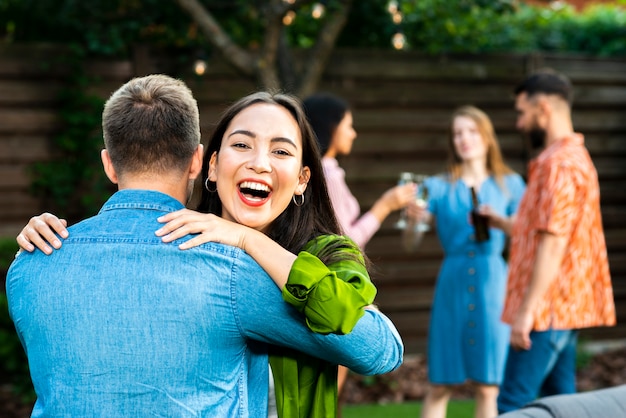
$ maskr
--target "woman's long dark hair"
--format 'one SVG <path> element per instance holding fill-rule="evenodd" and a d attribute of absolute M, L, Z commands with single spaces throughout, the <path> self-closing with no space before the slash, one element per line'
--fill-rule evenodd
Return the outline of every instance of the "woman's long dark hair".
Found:
<path fill-rule="evenodd" d="M 217 152 L 218 160 L 223 138 L 228 126 L 235 116 L 248 107 L 257 103 L 265 103 L 280 106 L 288 110 L 296 121 L 302 136 L 302 165 L 310 168 L 310 178 L 304 194 L 304 204 L 300 207 L 291 202 L 283 213 L 279 215 L 269 228 L 267 235 L 286 249 L 296 254 L 312 239 L 323 234 L 334 234 L 341 235 L 341 229 L 334 213 L 328 193 L 321 163 L 321 156 L 315 136 L 304 114 L 300 100 L 291 95 L 279 93 L 257 92 L 244 97 L 233 104 L 223 113 L 210 138 L 203 161 L 202 178 L 202 185 L 207 181 L 210 160 L 213 153 Z M 217 192 L 210 192 L 203 186 L 201 199 L 197 209 L 201 212 L 222 215 L 222 205 Z M 215 183 L 209 181 L 210 188 L 214 191 Z"/>
<path fill-rule="evenodd" d="M 343 119 L 350 108 L 347 102 L 341 98 L 330 93 L 323 92 L 310 95 L 303 100 L 304 111 L 313 130 L 316 135 L 322 156 L 325 155 L 331 145 L 335 131 Z"/>

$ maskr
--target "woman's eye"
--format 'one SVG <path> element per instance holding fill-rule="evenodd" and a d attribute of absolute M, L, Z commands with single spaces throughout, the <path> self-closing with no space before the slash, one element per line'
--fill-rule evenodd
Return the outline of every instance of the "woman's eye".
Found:
<path fill-rule="evenodd" d="M 239 142 L 235 142 L 237 143 L 233 143 L 232 146 L 236 148 L 241 148 L 246 149 L 244 148 L 249 148 L 247 144 Z"/>
<path fill-rule="evenodd" d="M 291 153 L 286 150 L 282 149 L 278 149 L 273 151 L 275 154 L 287 156 L 291 155 Z"/>

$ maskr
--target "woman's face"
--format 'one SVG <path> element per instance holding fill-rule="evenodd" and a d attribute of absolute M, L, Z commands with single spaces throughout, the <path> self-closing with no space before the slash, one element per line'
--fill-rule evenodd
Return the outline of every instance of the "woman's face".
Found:
<path fill-rule="evenodd" d="M 331 142 L 328 152 L 330 150 L 332 158 L 338 155 L 349 155 L 351 151 L 353 143 L 357 136 L 356 132 L 353 127 L 353 117 L 351 112 L 347 111 L 335 130 Z"/>
<path fill-rule="evenodd" d="M 476 159 L 482 159 L 486 158 L 487 152 L 487 146 L 479 131 L 476 123 L 472 118 L 465 116 L 456 116 L 453 122 L 453 142 L 455 150 L 460 159 L 464 161 L 468 161 Z"/>
<path fill-rule="evenodd" d="M 263 232 L 267 232 L 272 223 L 289 205 L 294 194 L 303 194 L 311 173 L 308 167 L 302 167 L 302 137 L 297 123 L 288 110 L 278 105 L 263 103 L 257 103 L 246 108 L 234 117 L 226 129 L 219 152 L 210 158 L 209 179 L 216 182 L 218 195 L 222 203 L 222 218 L 242 224 Z"/>

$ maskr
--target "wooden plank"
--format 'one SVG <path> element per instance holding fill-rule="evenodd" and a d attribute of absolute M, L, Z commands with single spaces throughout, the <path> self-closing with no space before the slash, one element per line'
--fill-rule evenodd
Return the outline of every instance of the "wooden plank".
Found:
<path fill-rule="evenodd" d="M 39 212 L 41 203 L 39 199 L 28 192 L 28 190 L 22 189 L 10 189 L 0 188 L 3 198 L 0 202 L 0 210 L 3 215 L 3 222 L 14 221 L 23 222 L 23 226 L 29 218 Z"/>
<path fill-rule="evenodd" d="M 494 55 L 477 60 L 475 55 L 452 54 L 437 56 L 429 56 L 411 51 L 357 51 L 337 50 L 332 55 L 325 73 L 329 79 L 347 77 L 354 79 L 378 79 L 382 77 L 386 79 L 451 80 L 519 80 L 524 76 L 525 72 L 524 66 L 525 56 L 509 54 L 500 56 Z"/>
<path fill-rule="evenodd" d="M 0 108 L 0 134 L 4 133 L 13 135 L 18 134 L 26 134 L 49 133 L 56 131 L 60 128 L 60 119 L 56 109 L 46 108 L 37 109 L 29 108 L 28 109 Z"/>
<path fill-rule="evenodd" d="M 50 144 L 50 137 L 43 135 L 29 135 L 18 133 L 11 135 L 6 135 L 0 134 L 0 163 L 29 163 L 39 161 L 45 161 L 51 157 Z"/>
<path fill-rule="evenodd" d="M 618 84 L 626 84 L 626 72 L 624 72 L 624 66 L 626 66 L 626 59 L 618 57 L 608 57 L 604 59 L 598 59 L 595 57 L 570 54 L 556 55 L 558 54 L 542 54 L 543 58 L 542 66 L 550 67 L 565 74 L 571 78 L 573 84 L 588 82 L 592 82 Z"/>
<path fill-rule="evenodd" d="M 30 186 L 31 182 L 28 165 L 21 164 L 12 164 L 0 163 L 0 189 L 20 189 L 27 190 Z"/>
<path fill-rule="evenodd" d="M 4 80 L 0 79 L 0 106 L 6 106 L 15 105 L 19 106 L 28 105 L 34 106 L 51 105 L 58 103 L 62 84 L 60 81 L 48 80 L 34 80 L 30 81 L 24 80 Z"/>
<path fill-rule="evenodd" d="M 48 80 L 61 78 L 67 74 L 68 69 L 64 57 L 68 49 L 58 45 L 39 43 L 35 44 L 29 43 L 27 44 L 18 43 L 14 44 L 0 44 L 0 77 L 25 79 L 26 78 L 42 78 Z"/>

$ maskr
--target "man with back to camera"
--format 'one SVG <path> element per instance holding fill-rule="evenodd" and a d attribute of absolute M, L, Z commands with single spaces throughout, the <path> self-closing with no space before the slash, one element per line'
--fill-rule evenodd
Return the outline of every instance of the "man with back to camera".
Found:
<path fill-rule="evenodd" d="M 544 70 L 531 75 L 516 87 L 517 127 L 527 138 L 532 149 L 540 153 L 528 165 L 528 185 L 512 230 L 507 295 L 502 319 L 511 325 L 511 340 L 504 377 L 498 400 L 499 413 L 517 409 L 539 397 L 576 392 L 575 360 L 576 356 L 577 330 L 582 328 L 615 325 L 616 319 L 606 246 L 601 217 L 598 179 L 596 170 L 585 146 L 583 135 L 574 132 L 571 114 L 572 89 L 570 81 L 563 75 L 550 70 Z"/>
<path fill-rule="evenodd" d="M 179 251 L 177 244 L 165 244 L 153 232 L 162 226 L 156 221 L 160 215 L 183 208 L 191 194 L 193 184 L 202 167 L 198 108 L 190 90 L 180 81 L 161 74 L 133 79 L 114 92 L 105 105 L 103 117 L 105 148 L 102 153 L 104 171 L 119 189 L 104 205 L 98 215 L 74 225 L 62 248 L 47 256 L 41 251 L 19 253 L 7 276 L 7 292 L 11 315 L 26 352 L 37 397 L 32 417 L 121 417 L 156 416 L 267 417 L 268 365 L 266 343 L 285 345 L 368 374 L 385 373 L 400 365 L 403 347 L 398 333 L 384 315 L 368 310 L 351 333 L 345 336 L 313 334 L 282 298 L 280 290 L 254 260 L 238 248 L 210 242 L 190 251 Z"/>

